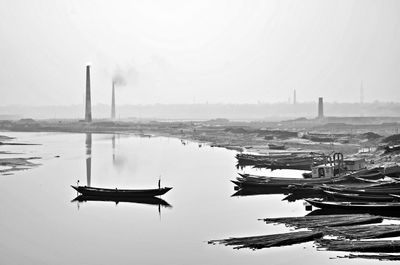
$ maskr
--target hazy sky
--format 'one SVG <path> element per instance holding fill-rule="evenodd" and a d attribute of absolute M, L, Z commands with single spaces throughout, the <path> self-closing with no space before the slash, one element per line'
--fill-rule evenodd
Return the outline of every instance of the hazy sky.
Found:
<path fill-rule="evenodd" d="M 315 101 L 318 96 L 324 96 L 326 101 L 359 101 L 361 80 L 363 80 L 365 101 L 400 101 L 400 1 L 376 0 L 292 1 L 206 0 L 144 0 L 140 1 L 62 0 L 0 0 L 0 105 L 17 104 L 41 105 L 68 104 L 83 104 L 85 84 L 85 66 L 89 61 L 92 66 L 92 103 L 110 103 L 112 76 L 117 73 L 126 77 L 126 85 L 117 89 L 117 104 L 180 103 L 204 102 L 245 103 L 287 101 L 295 87 L 299 101 Z"/>

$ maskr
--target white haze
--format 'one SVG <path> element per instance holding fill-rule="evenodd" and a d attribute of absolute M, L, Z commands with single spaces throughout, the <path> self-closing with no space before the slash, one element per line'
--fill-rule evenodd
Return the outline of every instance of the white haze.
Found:
<path fill-rule="evenodd" d="M 85 64 L 90 60 L 92 67 L 92 104 L 110 104 L 112 79 L 117 70 L 124 74 L 125 85 L 117 88 L 117 104 L 232 103 L 286 102 L 296 88 L 298 101 L 309 102 L 322 95 L 326 101 L 360 102 L 360 85 L 363 80 L 365 101 L 400 101 L 400 73 L 400 1 L 363 0 L 357 1 L 312 1 L 286 0 L 268 1 L 222 0 L 205 1 L 175 0 L 144 1 L 66 0 L 53 1 L 49 0 L 24 1 L 20 0 L 2 0 L 0 4 L 0 59 L 0 106 L 17 104 L 26 105 L 61 105 L 82 104 L 84 99 L 85 79 Z"/>

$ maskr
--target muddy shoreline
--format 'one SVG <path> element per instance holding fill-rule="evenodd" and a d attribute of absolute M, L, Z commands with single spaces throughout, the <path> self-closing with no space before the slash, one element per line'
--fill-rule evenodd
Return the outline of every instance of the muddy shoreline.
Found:
<path fill-rule="evenodd" d="M 0 175 L 12 175 L 15 171 L 27 170 L 40 165 L 40 164 L 34 161 L 40 160 L 42 158 L 40 157 L 0 157 Z M 2 135 L 0 135 L 0 155 L 4 156 L 13 155 L 13 156 L 18 155 L 23 155 L 23 153 L 6 151 L 1 150 L 1 146 L 17 146 L 38 145 L 36 144 L 26 143 L 14 142 L 15 138 Z"/>
<path fill-rule="evenodd" d="M 383 145 L 388 144 L 381 141 L 398 130 L 398 123 L 368 124 L 335 124 L 312 120 L 305 123 L 296 120 L 291 122 L 244 122 L 230 121 L 223 119 L 217 119 L 208 121 L 120 121 L 98 120 L 89 123 L 73 120 L 51 120 L 31 121 L 25 124 L 18 121 L 14 122 L 0 123 L 0 130 L 5 131 L 30 132 L 50 132 L 132 134 L 142 137 L 160 136 L 177 138 L 183 141 L 192 141 L 213 146 L 244 152 L 263 154 L 268 154 L 280 152 L 314 152 L 328 154 L 340 152 L 346 156 L 363 157 L 370 163 L 400 162 L 400 156 L 396 153 L 384 155 Z M 9 143 L 0 137 L 0 142 Z"/>

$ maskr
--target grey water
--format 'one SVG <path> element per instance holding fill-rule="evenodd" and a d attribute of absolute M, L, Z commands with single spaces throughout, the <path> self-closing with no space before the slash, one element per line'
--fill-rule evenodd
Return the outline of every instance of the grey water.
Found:
<path fill-rule="evenodd" d="M 178 139 L 160 137 L 144 138 L 128 135 L 49 133 L 21 133 L 1 132 L 0 134 L 15 137 L 20 142 L 41 144 L 29 146 L 3 146 L 1 150 L 24 153 L 16 156 L 40 156 L 40 166 L 6 176 L 0 176 L 0 264 L 188 264 L 376 264 L 376 261 L 337 259 L 330 259 L 347 253 L 317 251 L 312 242 L 291 246 L 253 251 L 245 249 L 237 250 L 224 246 L 207 244 L 208 240 L 240 236 L 250 236 L 286 232 L 290 230 L 282 225 L 268 225 L 257 219 L 269 217 L 300 216 L 307 214 L 302 201 L 290 203 L 283 201 L 284 195 L 266 195 L 239 197 L 230 197 L 235 192 L 231 180 L 237 177 L 235 152 L 192 142 L 182 142 Z M 171 207 L 129 202 L 110 202 L 94 201 L 80 202 L 72 201 L 78 194 L 69 186 L 77 184 L 98 187 L 121 188 L 155 188 L 160 177 L 162 186 L 170 186 L 174 188 L 162 197 Z"/>

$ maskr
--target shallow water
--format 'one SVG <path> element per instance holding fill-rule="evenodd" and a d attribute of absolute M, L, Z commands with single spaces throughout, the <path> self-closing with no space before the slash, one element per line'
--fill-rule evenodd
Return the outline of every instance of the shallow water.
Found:
<path fill-rule="evenodd" d="M 9 176 L 0 176 L 0 264 L 295 264 L 360 264 L 374 264 L 378 261 L 338 259 L 329 259 L 347 253 L 317 251 L 312 243 L 253 251 L 245 249 L 235 250 L 230 247 L 208 245 L 207 240 L 237 236 L 248 236 L 286 232 L 290 230 L 282 225 L 269 225 L 257 220 L 258 218 L 292 216 L 302 216 L 307 214 L 301 201 L 290 203 L 282 200 L 286 195 L 266 195 L 242 197 L 230 197 L 234 192 L 233 185 L 229 180 L 236 178 L 237 174 L 235 152 L 220 148 L 214 148 L 190 142 L 184 145 L 178 140 L 164 137 L 144 138 L 124 135 L 47 133 L 16 133 L 2 132 L 1 135 L 17 137 L 17 141 L 42 144 L 31 146 L 4 146 L 2 151 L 23 152 L 25 156 L 41 156 L 41 166 Z M 154 205 L 124 202 L 71 202 L 77 194 L 69 185 L 79 184 L 113 188 L 155 188 L 160 175 L 162 186 L 173 186 L 172 190 L 161 198 L 173 207 L 159 207 Z"/>

